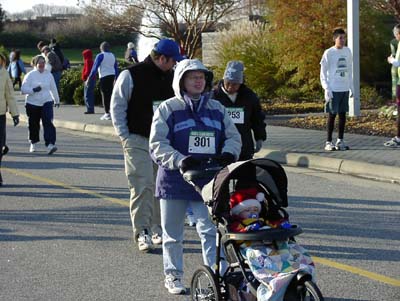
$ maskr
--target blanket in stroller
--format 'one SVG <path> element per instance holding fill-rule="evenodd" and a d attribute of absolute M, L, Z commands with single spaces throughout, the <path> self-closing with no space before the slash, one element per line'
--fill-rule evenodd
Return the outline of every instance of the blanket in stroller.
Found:
<path fill-rule="evenodd" d="M 240 252 L 247 261 L 250 269 L 255 278 L 261 283 L 257 290 L 257 300 L 262 301 L 282 301 L 285 294 L 286 289 L 295 275 L 300 271 L 304 271 L 315 277 L 314 273 L 315 267 L 311 258 L 303 247 L 292 241 L 280 241 L 273 245 L 260 244 L 257 242 L 244 242 L 240 247 Z"/>

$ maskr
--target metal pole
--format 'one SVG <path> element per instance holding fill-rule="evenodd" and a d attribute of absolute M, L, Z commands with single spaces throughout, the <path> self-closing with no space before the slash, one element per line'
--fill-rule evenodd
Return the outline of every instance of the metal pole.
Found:
<path fill-rule="evenodd" d="M 360 116 L 360 75 L 359 36 L 359 0 L 347 0 L 347 23 L 348 45 L 352 52 L 353 58 L 353 84 L 354 88 L 353 95 L 349 100 L 349 116 Z"/>

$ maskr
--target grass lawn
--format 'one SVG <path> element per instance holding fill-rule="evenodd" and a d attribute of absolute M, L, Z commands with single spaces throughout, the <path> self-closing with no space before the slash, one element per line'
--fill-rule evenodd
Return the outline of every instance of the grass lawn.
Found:
<path fill-rule="evenodd" d="M 82 51 L 85 49 L 71 49 L 67 48 L 69 49 L 62 49 L 64 56 L 68 58 L 69 59 L 71 64 L 83 64 Z M 39 54 L 37 48 L 21 48 L 21 57 L 24 63 L 29 64 L 31 60 L 35 55 Z M 116 46 L 111 48 L 111 51 L 116 55 L 117 59 L 124 59 L 124 54 L 126 49 L 125 46 Z M 93 58 L 100 52 L 99 48 L 94 48 L 92 49 L 93 53 Z"/>

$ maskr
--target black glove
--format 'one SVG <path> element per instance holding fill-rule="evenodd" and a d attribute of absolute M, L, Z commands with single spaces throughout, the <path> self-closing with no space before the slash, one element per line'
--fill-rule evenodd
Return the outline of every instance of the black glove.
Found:
<path fill-rule="evenodd" d="M 33 92 L 37 92 L 41 91 L 42 88 L 40 86 L 36 86 L 38 87 L 33 88 Z"/>
<path fill-rule="evenodd" d="M 224 167 L 236 161 L 234 155 L 230 153 L 226 152 L 225 152 L 216 158 L 217 163 L 222 166 Z"/>
<path fill-rule="evenodd" d="M 19 123 L 19 115 L 11 117 L 13 118 L 14 127 L 15 125 L 16 127 Z"/>
<path fill-rule="evenodd" d="M 180 161 L 178 165 L 181 172 L 182 173 L 186 172 L 188 170 L 193 169 L 200 165 L 200 161 L 192 156 L 190 155 Z"/>
<path fill-rule="evenodd" d="M 54 106 L 54 107 L 59 108 L 60 106 L 60 104 L 59 103 L 55 103 Z"/>

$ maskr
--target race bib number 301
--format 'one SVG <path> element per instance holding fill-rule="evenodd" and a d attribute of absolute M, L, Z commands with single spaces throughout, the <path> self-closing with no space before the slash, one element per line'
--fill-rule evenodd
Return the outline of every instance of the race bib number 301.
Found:
<path fill-rule="evenodd" d="M 192 131 L 190 132 L 189 141 L 188 152 L 190 153 L 205 154 L 214 154 L 216 153 L 215 148 L 215 133 L 211 131 Z"/>
<path fill-rule="evenodd" d="M 244 110 L 243 108 L 235 107 L 228 107 L 230 108 L 226 108 L 228 113 L 232 120 L 235 124 L 243 124 L 244 122 Z"/>

